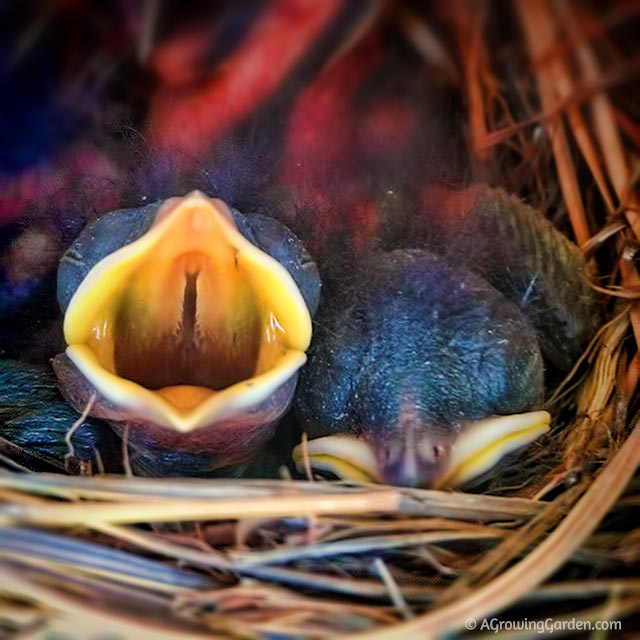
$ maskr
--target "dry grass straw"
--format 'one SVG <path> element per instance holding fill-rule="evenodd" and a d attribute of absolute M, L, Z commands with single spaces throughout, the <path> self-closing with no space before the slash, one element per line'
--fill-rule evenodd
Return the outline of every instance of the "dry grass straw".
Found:
<path fill-rule="evenodd" d="M 640 614 L 640 580 L 633 566 L 640 562 L 640 532 L 628 524 L 640 507 L 640 421 L 635 418 L 640 336 L 639 277 L 629 247 L 640 241 L 640 215 L 633 182 L 639 134 L 629 115 L 616 110 L 605 65 L 615 47 L 607 30 L 625 21 L 625 3 L 596 20 L 587 4 L 562 0 L 516 0 L 509 6 L 524 38 L 520 51 L 530 83 L 508 86 L 488 45 L 489 14 L 484 3 L 461 2 L 441 15 L 453 34 L 468 99 L 470 134 L 481 174 L 504 177 L 504 151 L 530 163 L 528 194 L 545 193 L 540 203 L 554 199 L 553 185 L 559 185 L 555 206 L 566 209 L 576 240 L 591 253 L 605 249 L 616 258 L 603 276 L 601 290 L 625 301 L 612 302 L 612 315 L 566 383 L 550 400 L 552 410 L 573 416 L 564 429 L 555 429 L 540 448 L 528 451 L 529 465 L 520 465 L 515 486 L 491 485 L 498 495 L 288 481 L 213 481 L 66 476 L 0 472 L 0 627 L 34 639 L 46 629 L 84 637 L 84 629 L 108 629 L 121 638 L 265 637 L 271 634 L 309 638 L 427 638 L 464 631 L 465 619 L 481 620 L 502 612 L 504 618 L 606 620 L 629 621 Z M 401 11 L 399 25 L 418 49 L 451 77 L 454 55 L 417 14 Z M 597 199 L 608 214 L 603 221 L 592 210 Z M 518 121 L 512 115 L 516 102 L 529 113 Z M 525 637 L 524 633 L 488 633 L 489 637 Z"/>

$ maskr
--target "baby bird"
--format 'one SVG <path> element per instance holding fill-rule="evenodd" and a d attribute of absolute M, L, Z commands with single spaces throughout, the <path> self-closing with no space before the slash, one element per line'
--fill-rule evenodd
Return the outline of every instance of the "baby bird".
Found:
<path fill-rule="evenodd" d="M 588 268 L 579 250 L 533 210 L 500 190 L 477 187 L 465 193 L 449 193 L 460 209 L 445 220 L 442 207 L 428 219 L 432 229 L 429 244 L 440 256 L 424 248 L 379 252 L 361 263 L 348 284 L 326 292 L 314 327 L 314 338 L 297 393 L 296 410 L 311 442 L 293 452 L 300 465 L 308 454 L 312 466 L 345 475 L 381 480 L 394 484 L 427 485 L 462 482 L 487 470 L 501 455 L 535 438 L 548 428 L 549 415 L 539 410 L 544 396 L 545 363 L 566 372 L 595 331 L 599 318 L 599 305 L 587 282 Z M 527 416 L 491 419 L 526 412 Z M 352 436 L 360 442 L 334 436 L 338 434 Z"/>
<path fill-rule="evenodd" d="M 108 421 L 135 449 L 147 471 L 158 471 L 157 459 L 169 456 L 189 470 L 191 458 L 200 456 L 199 473 L 243 465 L 267 443 L 292 400 L 299 368 L 304 364 L 311 335 L 311 317 L 318 305 L 319 283 L 316 267 L 296 237 L 276 221 L 259 215 L 246 216 L 196 191 L 186 197 L 106 214 L 88 226 L 63 256 L 58 273 L 58 297 L 64 316 L 65 351 L 53 363 L 64 397 L 79 411 Z"/>

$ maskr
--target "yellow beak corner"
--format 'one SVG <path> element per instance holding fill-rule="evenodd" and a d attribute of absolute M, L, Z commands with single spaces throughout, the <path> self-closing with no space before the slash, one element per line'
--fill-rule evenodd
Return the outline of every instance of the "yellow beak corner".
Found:
<path fill-rule="evenodd" d="M 528 413 L 503 416 L 496 416 L 472 423 L 458 436 L 443 472 L 436 482 L 438 488 L 457 487 L 479 476 L 493 468 L 504 456 L 532 442 L 550 429 L 551 415 L 545 411 L 534 411 Z"/>

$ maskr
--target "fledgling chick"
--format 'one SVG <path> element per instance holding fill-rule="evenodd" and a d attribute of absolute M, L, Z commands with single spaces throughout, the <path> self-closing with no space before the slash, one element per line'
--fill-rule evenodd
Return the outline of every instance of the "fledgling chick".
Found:
<path fill-rule="evenodd" d="M 245 464 L 268 441 L 292 400 L 299 368 L 304 364 L 311 335 L 311 317 L 317 306 L 320 287 L 316 268 L 297 238 L 276 221 L 257 215 L 244 215 L 196 191 L 186 197 L 106 214 L 85 229 L 63 257 L 58 274 L 58 297 L 63 310 L 66 351 L 53 360 L 64 396 L 79 412 L 89 406 L 89 414 L 107 420 L 146 461 L 147 471 L 157 471 L 155 461 L 170 452 L 175 465 L 197 454 L 208 461 L 209 471 Z M 199 463 L 201 473 L 208 464 Z"/>
<path fill-rule="evenodd" d="M 82 146 L 52 155 L 51 184 L 2 205 L 14 221 L 36 200 L 56 220 L 65 244 L 97 213 L 203 188 L 244 211 L 264 211 L 288 225 L 312 249 L 328 285 L 297 403 L 303 428 L 313 436 L 336 433 L 357 435 L 369 448 L 377 476 L 392 482 L 427 485 L 444 474 L 464 476 L 463 467 L 484 467 L 500 453 L 544 430 L 547 417 L 535 411 L 531 419 L 466 426 L 469 421 L 538 408 L 543 393 L 542 356 L 560 370 L 572 363 L 598 322 L 588 287 L 577 283 L 584 261 L 567 241 L 558 262 L 558 238 L 519 206 L 512 227 L 506 198 L 481 197 L 468 208 L 445 207 L 427 184 L 464 184 L 467 174 L 462 127 L 462 99 L 435 88 L 429 71 L 379 10 L 379 1 L 307 4 L 283 0 L 247 13 L 215 8 L 209 26 L 195 43 L 177 9 L 161 9 L 155 51 L 119 66 L 123 75 L 107 83 L 103 96 L 112 99 L 134 89 L 122 106 L 123 128 L 144 133 L 113 136 L 96 135 L 96 154 L 87 156 Z M 276 221 L 256 215 L 244 216 L 218 202 L 194 194 L 184 200 L 115 211 L 90 224 L 67 253 L 59 272 L 59 299 L 65 314 L 66 351 L 54 361 L 64 394 L 79 411 L 92 402 L 92 413 L 108 420 L 131 442 L 144 473 L 203 475 L 241 465 L 262 446 L 288 408 L 311 333 L 310 318 L 318 302 L 318 276 L 297 238 Z M 0 271 L 0 302 L 15 305 L 23 289 L 4 288 Z M 42 316 L 40 297 L 29 296 L 32 319 Z M 317 462 L 327 441 L 320 438 L 309 444 Z M 480 446 L 482 465 L 459 455 Z M 585 306 L 572 305 L 571 292 L 578 287 Z M 23 180 L 10 183 L 21 194 Z M 118 48 L 130 51 L 126 36 Z"/>
<path fill-rule="evenodd" d="M 315 324 L 315 335 L 308 363 L 301 376 L 295 407 L 310 438 L 346 433 L 364 439 L 372 447 L 379 478 L 394 484 L 432 484 L 437 478 L 464 424 L 496 414 L 512 414 L 526 411 L 541 402 L 543 394 L 543 363 L 535 333 L 519 309 L 481 278 L 465 270 L 454 268 L 433 254 L 423 251 L 399 251 L 375 255 L 359 268 L 348 288 L 323 304 Z"/>
<path fill-rule="evenodd" d="M 293 451 L 299 467 L 308 453 L 314 466 L 345 474 L 393 483 L 423 485 L 462 482 L 482 473 L 506 453 L 540 435 L 549 427 L 549 414 L 539 411 L 544 393 L 545 365 L 566 373 L 594 333 L 601 317 L 598 300 L 589 286 L 587 264 L 578 249 L 532 209 L 503 192 L 480 185 L 463 191 L 431 188 L 424 223 L 429 232 L 413 240 L 414 245 L 426 244 L 440 255 L 420 249 L 379 252 L 357 263 L 354 279 L 341 291 L 342 282 L 326 287 L 316 326 L 308 364 L 301 379 L 296 406 L 303 426 L 310 438 L 321 438 Z M 346 434 L 360 439 L 365 445 L 344 439 L 337 443 L 328 434 Z"/>

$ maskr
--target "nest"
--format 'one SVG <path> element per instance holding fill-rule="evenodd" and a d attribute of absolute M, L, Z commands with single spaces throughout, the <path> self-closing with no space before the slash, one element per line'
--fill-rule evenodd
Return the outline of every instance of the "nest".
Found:
<path fill-rule="evenodd" d="M 637 198 L 639 133 L 631 82 L 639 69 L 631 22 L 639 16 L 634 3 L 617 3 L 600 13 L 587 4 L 557 0 L 515 0 L 501 18 L 489 3 L 461 2 L 441 11 L 442 25 L 436 28 L 408 3 L 398 8 L 392 20 L 417 51 L 467 98 L 469 142 L 481 175 L 549 211 L 590 257 L 599 274 L 598 289 L 609 298 L 608 318 L 576 368 L 546 402 L 556 425 L 551 432 L 468 492 L 437 491 L 319 481 L 206 480 L 25 473 L 11 457 L 3 454 L 0 478 L 0 636 L 9 637 L 98 636 L 98 629 L 115 638 L 276 637 L 280 638 L 511 637 L 558 636 L 631 637 L 640 624 L 640 529 L 636 528 L 640 506 L 640 425 L 636 392 L 640 371 L 637 248 L 640 237 L 640 211 Z"/>

